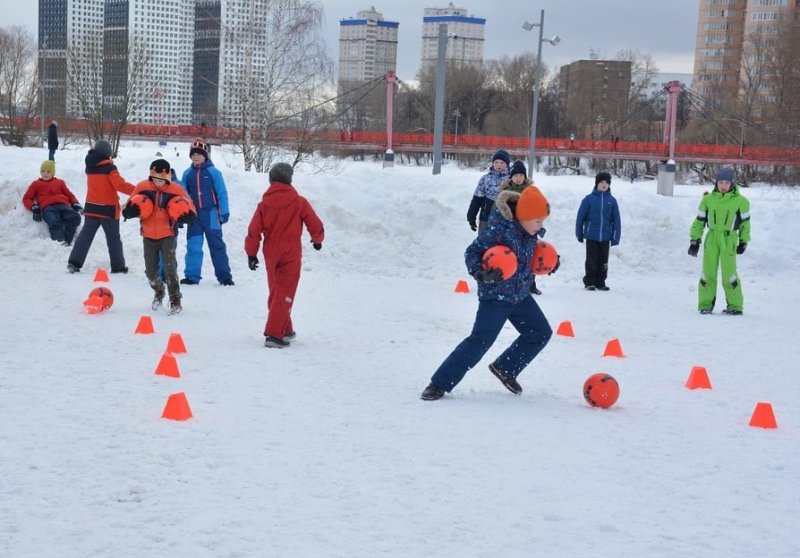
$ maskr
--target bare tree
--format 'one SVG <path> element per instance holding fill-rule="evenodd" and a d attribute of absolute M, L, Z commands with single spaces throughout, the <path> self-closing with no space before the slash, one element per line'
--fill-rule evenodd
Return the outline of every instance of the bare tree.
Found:
<path fill-rule="evenodd" d="M 80 49 L 70 47 L 67 54 L 67 77 L 69 89 L 69 98 L 74 104 L 74 111 L 84 118 L 87 136 L 90 142 L 105 138 L 111 143 L 114 157 L 118 151 L 120 138 L 130 120 L 153 96 L 155 87 L 149 68 L 151 56 L 143 44 L 133 40 L 129 46 L 126 60 L 105 60 L 102 38 L 97 37 L 88 39 Z"/>
<path fill-rule="evenodd" d="M 26 146 L 28 134 L 32 127 L 39 98 L 39 82 L 37 78 L 36 49 L 34 38 L 27 30 L 18 26 L 7 28 L 0 28 L 0 119 L 0 140 L 4 145 Z"/>

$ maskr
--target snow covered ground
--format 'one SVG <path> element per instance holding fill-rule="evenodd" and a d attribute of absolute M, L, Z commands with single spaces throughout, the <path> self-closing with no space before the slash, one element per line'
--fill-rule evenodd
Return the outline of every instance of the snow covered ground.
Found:
<path fill-rule="evenodd" d="M 211 153 L 227 179 L 232 211 L 224 232 L 237 286 L 219 287 L 206 257 L 203 283 L 183 289 L 184 314 L 151 313 L 137 221 L 121 224 L 129 275 L 110 277 L 116 303 L 108 312 L 89 316 L 82 308 L 96 269 L 110 266 L 103 235 L 98 233 L 82 274 L 66 273 L 68 249 L 50 241 L 43 224 L 33 222 L 19 201 L 47 151 L 0 148 L 0 264 L 3 275 L 0 389 L 0 557 L 55 557 L 466 556 L 797 557 L 800 547 L 795 531 L 800 510 L 800 377 L 797 342 L 800 248 L 795 238 L 800 189 L 752 186 L 752 242 L 739 261 L 745 296 L 745 316 L 698 315 L 695 290 L 701 262 L 686 255 L 689 228 L 704 187 L 677 185 L 672 199 L 655 195 L 655 182 L 611 183 L 623 216 L 622 244 L 611 252 L 608 293 L 582 290 L 583 246 L 574 239 L 574 219 L 579 202 L 593 187 L 592 177 L 533 177 L 553 205 L 546 238 L 562 253 L 562 269 L 538 282 L 544 294 L 537 299 L 553 326 L 570 319 L 575 338 L 556 336 L 520 378 L 524 395 L 511 396 L 485 367 L 516 335 L 509 325 L 481 364 L 444 400 L 425 403 L 418 398 L 436 367 L 471 328 L 477 302 L 462 256 L 472 236 L 464 216 L 480 172 L 446 165 L 438 177 L 425 168 L 347 162 L 338 174 L 295 173 L 295 186 L 310 199 L 326 226 L 323 251 L 307 250 L 293 318 L 299 336 L 288 350 L 262 347 L 266 300 L 265 271 L 249 272 L 242 243 L 251 214 L 267 183 L 266 176 L 244 172 L 233 154 Z M 130 182 L 142 180 L 158 149 L 181 171 L 188 165 L 187 146 L 143 144 L 124 145 L 117 166 Z M 609 410 L 591 409 L 582 399 L 583 380 L 597 371 L 613 374 L 622 388 L 619 403 Z M 57 172 L 83 201 L 85 148 L 57 152 Z M 171 332 L 181 332 L 189 353 L 178 357 L 180 379 L 153 374 Z M 159 418 L 169 393 L 185 392 L 195 417 L 182 423 Z M 750 428 L 748 422 L 758 401 L 772 403 L 779 429 Z M 693 366 L 706 366 L 714 389 L 689 391 L 683 385 Z M 148 336 L 133 334 L 141 315 L 153 315 L 156 333 Z M 618 338 L 626 355 L 621 359 L 600 356 L 611 338 Z M 469 279 L 472 294 L 453 292 L 459 279 Z M 179 268 L 185 251 L 183 235 L 179 242 Z"/>

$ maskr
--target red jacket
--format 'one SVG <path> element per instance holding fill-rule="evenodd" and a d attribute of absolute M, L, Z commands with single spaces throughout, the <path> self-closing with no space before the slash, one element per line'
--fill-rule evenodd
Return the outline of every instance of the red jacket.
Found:
<path fill-rule="evenodd" d="M 92 148 L 86 157 L 87 193 L 83 213 L 87 216 L 120 219 L 120 206 L 117 191 L 131 195 L 134 189 L 133 185 L 125 181 L 118 172 L 111 159 L 107 159 Z"/>
<path fill-rule="evenodd" d="M 256 209 L 248 228 L 248 233 L 245 239 L 245 250 L 248 256 L 256 256 L 263 236 L 264 240 L 263 251 L 265 259 L 270 257 L 271 248 L 277 249 L 272 253 L 284 253 L 287 247 L 292 248 L 296 245 L 296 254 L 301 252 L 302 228 L 304 224 L 314 243 L 322 243 L 324 239 L 324 229 L 321 221 L 306 198 L 299 195 L 292 185 L 272 181 Z"/>
<path fill-rule="evenodd" d="M 22 201 L 25 207 L 30 211 L 34 203 L 37 203 L 42 211 L 48 206 L 58 204 L 72 205 L 78 202 L 77 198 L 68 188 L 63 180 L 55 177 L 48 180 L 44 180 L 40 178 L 31 183 L 24 195 Z"/>
<path fill-rule="evenodd" d="M 175 235 L 175 223 L 170 218 L 167 208 L 168 202 L 174 197 L 187 199 L 192 211 L 196 213 L 194 205 L 185 190 L 177 183 L 168 183 L 161 187 L 157 187 L 148 179 L 137 184 L 132 195 L 141 193 L 148 196 L 154 204 L 154 212 L 145 219 L 140 219 L 140 230 L 142 237 L 157 240 Z"/>

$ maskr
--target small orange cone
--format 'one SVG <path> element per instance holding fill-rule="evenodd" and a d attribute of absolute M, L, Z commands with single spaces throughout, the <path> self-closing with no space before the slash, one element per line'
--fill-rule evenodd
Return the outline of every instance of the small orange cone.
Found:
<path fill-rule="evenodd" d="M 615 338 L 608 341 L 603 356 L 624 357 L 624 356 L 619 339 Z"/>
<path fill-rule="evenodd" d="M 83 303 L 86 310 L 89 314 L 96 314 L 102 312 L 104 309 L 103 299 L 98 296 L 89 296 Z"/>
<path fill-rule="evenodd" d="M 571 337 L 575 337 L 575 336 L 571 322 L 568 320 L 560 323 L 557 329 L 557 335 Z"/>
<path fill-rule="evenodd" d="M 170 337 L 169 337 L 166 349 L 167 352 L 175 354 L 183 354 L 187 353 L 187 350 L 181 335 L 180 333 L 171 333 Z"/>
<path fill-rule="evenodd" d="M 766 402 L 758 402 L 749 423 L 749 426 L 754 427 L 758 427 L 768 429 L 777 429 L 777 424 L 771 404 Z"/>
<path fill-rule="evenodd" d="M 107 273 L 104 269 L 100 268 L 96 271 L 93 281 L 96 282 L 109 282 L 109 277 Z"/>
<path fill-rule="evenodd" d="M 155 371 L 155 375 L 162 375 L 175 378 L 179 378 L 180 374 L 175 357 L 169 353 L 164 353 L 159 362 Z"/>
<path fill-rule="evenodd" d="M 135 330 L 135 334 L 154 334 L 154 329 L 151 317 L 149 316 L 141 316 L 139 321 Z"/>
<path fill-rule="evenodd" d="M 691 371 L 684 386 L 689 389 L 712 389 L 712 387 L 706 368 L 701 366 L 694 366 Z"/>
<path fill-rule="evenodd" d="M 193 417 L 189 404 L 184 392 L 178 392 L 170 395 L 163 411 L 162 418 L 181 421 L 189 419 Z"/>
<path fill-rule="evenodd" d="M 466 281 L 462 280 L 459 280 L 455 288 L 455 292 L 460 293 L 468 293 L 470 292 L 469 287 Z"/>

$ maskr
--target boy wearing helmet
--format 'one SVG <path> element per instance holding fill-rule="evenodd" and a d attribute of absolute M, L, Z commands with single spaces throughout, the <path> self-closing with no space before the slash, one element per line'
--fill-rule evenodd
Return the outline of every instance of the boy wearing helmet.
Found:
<path fill-rule="evenodd" d="M 140 231 L 143 238 L 143 248 L 145 264 L 145 273 L 155 294 L 152 304 L 154 310 L 161 308 L 165 292 L 165 287 L 159 272 L 159 261 L 163 261 L 163 269 L 169 294 L 169 314 L 175 314 L 182 310 L 181 295 L 177 273 L 176 248 L 176 228 L 181 223 L 192 224 L 196 216 L 194 205 L 181 186 L 172 182 L 170 163 L 162 158 L 151 162 L 148 179 L 138 183 L 122 211 L 122 215 L 126 219 L 139 217 L 140 221 Z"/>

